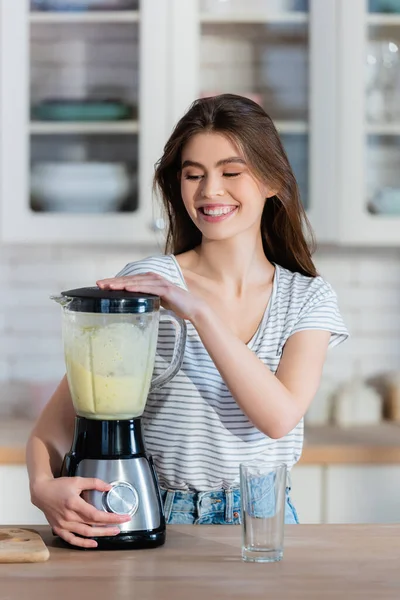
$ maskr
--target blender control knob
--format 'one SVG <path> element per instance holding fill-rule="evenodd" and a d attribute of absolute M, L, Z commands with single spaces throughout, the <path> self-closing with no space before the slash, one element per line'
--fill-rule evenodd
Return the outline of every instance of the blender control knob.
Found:
<path fill-rule="evenodd" d="M 103 503 L 106 510 L 116 514 L 127 514 L 132 515 L 137 511 L 139 503 L 138 493 L 131 484 L 124 482 L 115 482 L 110 490 L 103 495 Z"/>

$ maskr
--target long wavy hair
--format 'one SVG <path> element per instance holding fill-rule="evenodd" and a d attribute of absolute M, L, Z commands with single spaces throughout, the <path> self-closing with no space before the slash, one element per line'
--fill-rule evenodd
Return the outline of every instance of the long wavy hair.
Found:
<path fill-rule="evenodd" d="M 165 252 L 179 254 L 201 245 L 202 234 L 188 215 L 182 199 L 180 187 L 180 178 L 182 150 L 190 138 L 198 133 L 213 132 L 223 134 L 240 148 L 250 169 L 256 177 L 278 191 L 277 195 L 267 198 L 263 210 L 260 227 L 264 252 L 268 260 L 292 271 L 315 277 L 317 272 L 311 257 L 315 247 L 313 234 L 300 198 L 298 186 L 278 133 L 271 119 L 261 106 L 249 99 L 234 94 L 225 94 L 217 96 L 195 100 L 186 113 L 178 122 L 164 148 L 164 153 L 156 165 L 154 181 L 154 189 L 160 192 L 168 223 Z M 305 232 L 309 240 L 307 244 Z"/>

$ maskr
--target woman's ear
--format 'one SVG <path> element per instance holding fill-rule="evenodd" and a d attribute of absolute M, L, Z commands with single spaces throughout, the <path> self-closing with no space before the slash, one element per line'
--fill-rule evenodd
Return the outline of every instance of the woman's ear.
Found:
<path fill-rule="evenodd" d="M 263 191 L 263 196 L 267 199 L 276 196 L 279 192 L 279 190 L 277 186 L 270 185 L 266 182 L 263 183 L 263 188 L 262 193 Z"/>
<path fill-rule="evenodd" d="M 278 195 L 279 191 L 279 189 L 274 187 L 266 186 L 265 189 L 265 195 L 266 199 L 273 197 Z"/>

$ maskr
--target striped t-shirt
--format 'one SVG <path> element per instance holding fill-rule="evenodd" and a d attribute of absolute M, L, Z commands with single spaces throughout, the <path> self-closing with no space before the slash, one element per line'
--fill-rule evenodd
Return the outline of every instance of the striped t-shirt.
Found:
<path fill-rule="evenodd" d="M 161 488 L 200 491 L 235 488 L 239 481 L 239 466 L 241 462 L 257 458 L 286 463 L 289 469 L 300 459 L 303 442 L 303 418 L 287 436 L 277 440 L 270 438 L 256 428 L 236 403 L 204 346 L 194 326 L 187 320 L 187 339 L 183 363 L 177 375 L 162 388 L 150 393 L 143 416 L 143 422 L 147 449 L 152 454 Z M 338 309 L 336 296 L 330 285 L 320 277 L 311 278 L 276 265 L 272 292 L 260 325 L 247 346 L 275 373 L 286 341 L 295 332 L 310 329 L 327 330 L 331 332 L 330 347 L 335 346 L 345 340 L 348 334 Z M 173 255 L 159 255 L 129 264 L 117 275 L 122 276 L 156 272 L 183 289 L 188 289 L 178 262 Z M 160 323 L 154 376 L 163 371 L 171 360 L 175 337 L 173 325 Z"/>

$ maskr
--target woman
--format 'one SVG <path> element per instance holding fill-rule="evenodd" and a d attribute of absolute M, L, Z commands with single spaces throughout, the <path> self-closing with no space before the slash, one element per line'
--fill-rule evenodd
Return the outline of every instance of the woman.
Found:
<path fill-rule="evenodd" d="M 239 463 L 257 458 L 286 463 L 289 470 L 300 458 L 303 438 L 303 417 L 317 390 L 328 346 L 336 345 L 348 337 L 331 286 L 318 276 L 301 226 L 307 222 L 300 200 L 296 182 L 273 122 L 259 105 L 242 97 L 228 94 L 196 101 L 175 127 L 156 168 L 155 183 L 161 192 L 169 224 L 166 254 L 129 264 L 114 278 L 96 282 L 103 289 L 122 289 L 160 295 L 163 305 L 188 321 L 186 352 L 181 370 L 169 384 L 149 396 L 143 419 L 146 443 L 156 465 L 168 523 L 240 523 Z M 63 379 L 35 426 L 28 443 L 27 454 L 32 500 L 45 514 L 54 531 L 71 544 L 93 548 L 97 543 L 87 537 L 118 533 L 117 524 L 129 519 L 98 512 L 79 497 L 83 489 L 109 490 L 105 482 L 75 478 L 54 478 L 71 443 L 74 413 L 67 381 Z M 160 329 L 155 370 L 163 369 L 173 346 L 173 331 L 163 324 Z M 290 501 L 288 484 L 285 522 L 298 522 L 295 510 Z"/>

